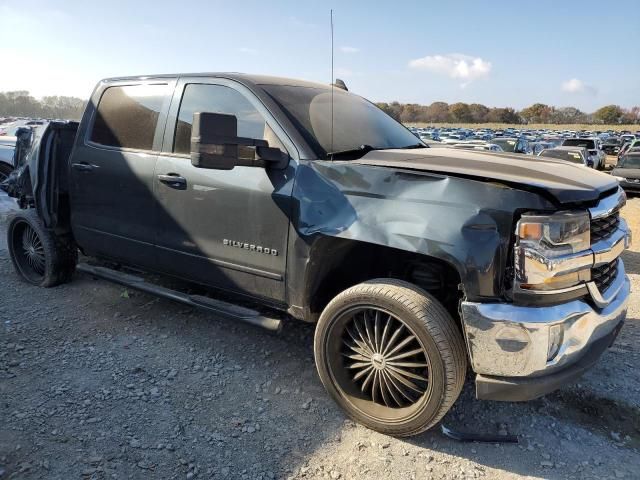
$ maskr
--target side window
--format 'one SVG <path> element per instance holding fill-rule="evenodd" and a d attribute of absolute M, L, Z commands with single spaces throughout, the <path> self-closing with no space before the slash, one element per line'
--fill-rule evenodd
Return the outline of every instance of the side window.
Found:
<path fill-rule="evenodd" d="M 145 150 L 152 150 L 155 132 L 159 116 L 163 103 L 168 95 L 168 85 L 164 84 L 122 86 L 109 87 L 103 93 L 98 105 L 93 126 L 89 140 L 94 143 L 107 146 Z"/>
<path fill-rule="evenodd" d="M 189 154 L 193 114 L 199 112 L 212 112 L 236 115 L 238 122 L 238 136 L 259 139 L 266 139 L 271 146 L 278 147 L 285 151 L 284 147 L 277 138 L 262 116 L 249 101 L 239 92 L 229 87 L 219 85 L 201 84 L 188 84 L 185 88 L 180 106 L 176 128 L 173 149 L 173 153 Z"/>

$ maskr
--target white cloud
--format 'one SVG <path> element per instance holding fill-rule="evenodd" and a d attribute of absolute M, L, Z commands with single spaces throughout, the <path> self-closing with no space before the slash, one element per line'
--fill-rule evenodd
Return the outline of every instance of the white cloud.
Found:
<path fill-rule="evenodd" d="M 597 94 L 597 89 L 594 87 L 583 82 L 583 81 L 576 78 L 573 78 L 562 83 L 562 90 L 569 93 L 587 93 L 593 95 Z"/>
<path fill-rule="evenodd" d="M 480 78 L 484 78 L 488 76 L 492 68 L 492 63 L 479 57 L 475 57 L 463 54 L 455 54 L 435 55 L 431 55 L 409 61 L 409 67 L 418 70 L 427 70 L 439 74 L 446 75 L 453 79 L 458 79 L 463 81 L 460 86 L 463 88 L 473 81 Z"/>
<path fill-rule="evenodd" d="M 347 46 L 342 46 L 339 48 L 342 53 L 352 54 L 360 52 L 360 49 L 355 47 Z"/>

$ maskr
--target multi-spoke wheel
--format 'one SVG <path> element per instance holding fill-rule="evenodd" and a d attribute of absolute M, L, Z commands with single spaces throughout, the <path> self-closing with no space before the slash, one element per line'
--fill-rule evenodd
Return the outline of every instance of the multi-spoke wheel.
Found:
<path fill-rule="evenodd" d="M 352 372 L 352 379 L 373 402 L 393 408 L 399 408 L 409 406 L 415 403 L 428 391 L 429 360 L 425 350 L 416 336 L 407 325 L 390 314 L 380 309 L 366 307 L 352 312 L 351 320 L 345 326 L 342 338 L 343 344 L 343 355 L 349 360 L 343 366 Z"/>
<path fill-rule="evenodd" d="M 72 276 L 77 260 L 77 249 L 74 242 L 70 238 L 58 236 L 50 230 L 45 229 L 35 210 L 31 209 L 19 212 L 12 217 L 8 229 L 8 242 L 9 252 L 16 269 L 23 278 L 34 285 L 49 287 L 68 281 Z"/>
<path fill-rule="evenodd" d="M 441 304 L 426 292 L 406 282 L 388 279 L 378 279 L 348 289 L 331 301 L 322 314 L 316 330 L 315 347 L 316 363 L 321 380 L 334 399 L 351 417 L 373 429 L 393 435 L 411 435 L 419 433 L 435 425 L 450 408 L 458 396 L 464 382 L 467 363 L 463 340 L 457 325 Z"/>
<path fill-rule="evenodd" d="M 18 253 L 21 257 L 22 261 L 32 270 L 33 274 L 40 277 L 44 275 L 46 262 L 43 244 L 34 229 L 29 225 L 25 225 L 22 232 L 22 242 L 21 249 Z"/>

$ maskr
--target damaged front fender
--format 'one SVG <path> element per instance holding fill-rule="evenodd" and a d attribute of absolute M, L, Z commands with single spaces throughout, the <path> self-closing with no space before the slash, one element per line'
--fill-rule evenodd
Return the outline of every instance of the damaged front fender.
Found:
<path fill-rule="evenodd" d="M 368 243 L 423 255 L 440 260 L 454 267 L 459 274 L 468 299 L 495 298 L 503 295 L 503 276 L 509 262 L 514 222 L 517 211 L 524 208 L 541 210 L 554 208 L 547 200 L 533 193 L 495 183 L 417 171 L 362 165 L 345 162 L 313 161 L 299 165 L 293 196 L 295 200 L 293 226 L 296 233 L 290 261 L 306 263 L 292 267 L 292 278 L 296 278 L 296 271 L 304 271 L 317 260 L 314 256 L 316 251 L 326 253 L 313 246 L 323 238 L 330 237 Z M 292 298 L 292 303 L 299 305 L 306 302 L 303 298 Z M 311 292 L 300 292 L 293 289 L 294 295 L 311 295 Z"/>

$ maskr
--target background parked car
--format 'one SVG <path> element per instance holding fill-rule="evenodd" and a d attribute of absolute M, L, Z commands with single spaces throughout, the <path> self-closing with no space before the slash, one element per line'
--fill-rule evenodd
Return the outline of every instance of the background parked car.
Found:
<path fill-rule="evenodd" d="M 602 150 L 608 155 L 617 155 L 620 150 L 622 143 L 621 139 L 616 137 L 609 137 L 602 143 Z"/>
<path fill-rule="evenodd" d="M 478 150 L 497 152 L 503 152 L 502 148 L 498 145 L 490 143 L 482 142 L 483 143 L 477 142 L 470 142 L 466 143 L 462 143 L 450 145 L 453 148 L 459 149 Z"/>
<path fill-rule="evenodd" d="M 582 147 L 558 147 L 551 149 L 547 149 L 540 152 L 537 156 L 544 158 L 552 158 L 567 161 L 573 163 L 578 163 L 593 169 L 593 162 L 587 149 Z"/>
<path fill-rule="evenodd" d="M 599 140 L 595 138 L 576 138 L 564 140 L 562 146 L 581 147 L 587 149 L 595 167 L 598 170 L 604 170 L 606 161 L 606 154 L 601 150 Z"/>
<path fill-rule="evenodd" d="M 494 137 L 489 143 L 495 144 L 501 147 L 503 151 L 508 152 L 514 153 L 531 154 L 531 148 L 529 142 L 525 138 L 509 137 Z"/>
<path fill-rule="evenodd" d="M 621 186 L 625 191 L 629 192 L 640 193 L 640 151 L 636 152 L 628 153 L 621 158 L 611 174 L 618 178 Z"/>
<path fill-rule="evenodd" d="M 0 183 L 14 170 L 14 155 L 16 140 L 16 136 L 0 136 Z"/>

